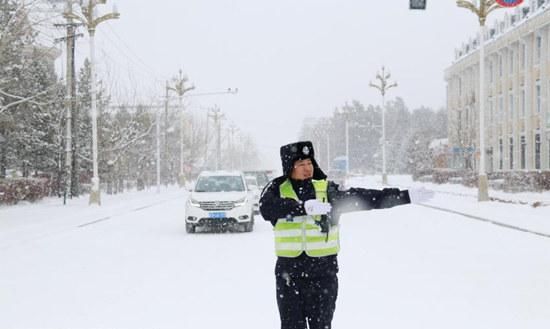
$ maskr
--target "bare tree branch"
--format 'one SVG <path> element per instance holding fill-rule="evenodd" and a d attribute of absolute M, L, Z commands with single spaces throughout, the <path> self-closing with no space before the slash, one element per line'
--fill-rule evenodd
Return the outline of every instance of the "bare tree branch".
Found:
<path fill-rule="evenodd" d="M 151 124 L 149 127 L 145 132 L 131 140 L 128 141 L 116 147 L 106 150 L 106 152 L 113 152 L 122 150 L 136 143 L 136 142 L 149 135 L 154 125 L 155 124 Z M 122 153 L 119 153 L 119 157 L 120 155 Z"/>
<path fill-rule="evenodd" d="M 29 102 L 38 106 L 44 105 L 43 104 L 32 101 L 32 99 L 45 94 L 49 92 L 50 88 L 32 96 L 27 97 L 23 97 L 10 94 L 0 89 L 0 94 L 1 94 L 8 97 L 17 99 L 17 101 L 15 101 L 6 105 L 1 105 L 0 103 L 0 114 L 2 113 L 11 107 L 27 102 Z"/>

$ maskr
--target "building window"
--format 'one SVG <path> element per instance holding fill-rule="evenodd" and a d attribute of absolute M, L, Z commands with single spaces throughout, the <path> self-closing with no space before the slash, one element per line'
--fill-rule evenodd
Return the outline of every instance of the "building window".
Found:
<path fill-rule="evenodd" d="M 527 48 L 523 42 L 521 45 L 521 56 L 520 61 L 521 65 L 521 69 L 523 69 L 525 68 L 525 64 L 527 61 Z"/>
<path fill-rule="evenodd" d="M 510 120 L 512 120 L 514 116 L 514 96 L 512 91 L 510 91 L 509 100 L 509 105 L 510 113 L 509 111 L 510 116 Z"/>
<path fill-rule="evenodd" d="M 525 136 L 521 136 L 520 153 L 520 163 L 521 169 L 525 169 L 526 167 L 526 140 Z"/>
<path fill-rule="evenodd" d="M 493 147 L 491 146 L 488 150 L 487 152 L 488 158 L 487 162 L 486 160 L 487 172 L 489 172 L 490 173 L 494 171 L 493 168 L 494 164 L 493 163 Z"/>
<path fill-rule="evenodd" d="M 458 82 L 459 96 L 463 95 L 462 94 L 462 79 L 460 78 L 458 78 Z"/>
<path fill-rule="evenodd" d="M 509 169 L 511 170 L 515 169 L 513 167 L 513 161 L 514 157 L 513 156 L 514 148 L 513 141 L 513 137 L 510 137 L 509 140 Z"/>
<path fill-rule="evenodd" d="M 499 121 L 503 121 L 504 114 L 503 107 L 503 95 L 501 94 L 499 95 L 498 106 L 498 113 Z"/>
<path fill-rule="evenodd" d="M 542 36 L 538 35 L 536 38 L 536 55 L 535 57 L 536 63 L 539 63 L 541 59 L 542 51 Z"/>
<path fill-rule="evenodd" d="M 514 69 L 514 52 L 512 49 L 510 52 L 509 61 L 510 66 L 509 67 L 511 76 L 514 72 L 513 73 Z"/>
<path fill-rule="evenodd" d="M 540 80 L 537 80 L 536 85 L 536 111 L 537 113 L 541 113 L 541 92 L 541 87 Z"/>
<path fill-rule="evenodd" d="M 536 133 L 538 134 L 535 134 L 535 169 L 541 169 L 541 146 L 540 133 Z"/>
<path fill-rule="evenodd" d="M 490 61 L 489 66 L 489 78 L 491 83 L 495 82 L 494 81 L 494 74 L 493 61 Z"/>
<path fill-rule="evenodd" d="M 500 54 L 498 58 L 499 64 L 499 77 L 502 77 L 503 75 L 503 56 L 501 55 Z"/>
<path fill-rule="evenodd" d="M 548 90 L 547 90 L 545 106 L 546 110 L 546 124 L 547 128 L 550 128 L 550 108 L 549 104 L 548 97 L 550 97 L 550 79 L 548 82 Z M 549 133 L 550 135 L 550 132 Z"/>
<path fill-rule="evenodd" d="M 494 117 L 494 109 L 492 96 L 489 96 L 488 99 L 489 115 L 489 119 L 490 123 L 493 123 Z"/>
<path fill-rule="evenodd" d="M 521 116 L 522 118 L 525 117 L 526 100 L 525 93 L 525 89 L 522 89 L 521 92 Z"/>
<path fill-rule="evenodd" d="M 502 170 L 503 168 L 503 141 L 501 137 L 499 140 L 499 169 Z"/>

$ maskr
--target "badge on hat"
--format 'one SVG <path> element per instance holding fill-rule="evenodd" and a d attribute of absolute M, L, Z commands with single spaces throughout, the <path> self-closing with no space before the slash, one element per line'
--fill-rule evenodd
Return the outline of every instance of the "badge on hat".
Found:
<path fill-rule="evenodd" d="M 302 153 L 307 156 L 308 154 L 309 156 L 310 150 L 308 146 L 304 146 L 302 150 Z"/>

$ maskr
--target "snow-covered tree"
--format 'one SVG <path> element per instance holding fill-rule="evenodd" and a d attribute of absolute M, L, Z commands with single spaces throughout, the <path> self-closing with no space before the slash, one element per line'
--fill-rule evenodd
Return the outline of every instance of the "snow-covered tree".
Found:
<path fill-rule="evenodd" d="M 0 132 L 7 140 L 2 146 L 2 155 L 0 159 L 0 176 L 5 177 L 7 167 L 24 176 L 32 174 L 45 174 L 53 179 L 58 175 L 59 154 L 58 150 L 61 143 L 60 134 L 61 123 L 60 118 L 63 102 L 63 88 L 57 81 L 53 66 L 53 61 L 56 55 L 53 49 L 41 46 L 35 43 L 36 32 L 28 18 L 28 7 L 24 6 L 22 2 L 6 0 L 1 2 L 0 9 Z"/>
<path fill-rule="evenodd" d="M 398 97 L 395 100 L 391 100 L 386 103 L 386 111 L 385 115 L 386 127 L 386 135 L 387 145 L 386 149 L 387 155 L 387 171 L 390 173 L 401 173 L 406 172 L 408 160 L 407 159 L 406 146 L 411 137 L 411 130 L 415 127 L 411 127 L 411 113 L 402 98 Z"/>
<path fill-rule="evenodd" d="M 329 151 L 331 160 L 337 157 L 346 155 L 345 136 L 345 126 L 347 120 L 349 133 L 349 166 L 351 171 L 358 171 L 366 173 L 379 173 L 382 167 L 381 150 L 381 108 L 371 105 L 365 106 L 356 100 L 335 109 L 332 117 L 316 119 L 310 118 L 304 120 L 300 134 L 301 139 L 311 140 L 318 149 L 317 153 L 323 155 L 317 159 L 328 171 L 327 154 Z M 387 168 L 389 173 L 411 173 L 422 168 L 432 168 L 432 159 L 429 150 L 429 143 L 434 139 L 447 137 L 447 116 L 445 110 L 435 111 L 426 107 L 410 112 L 403 99 L 399 98 L 386 102 L 386 134 Z M 327 150 L 327 142 L 331 144 Z"/>
<path fill-rule="evenodd" d="M 411 137 L 407 144 L 408 172 L 415 174 L 416 173 L 433 168 L 433 156 L 429 147 L 430 144 L 433 140 L 447 137 L 447 126 L 446 113 L 443 109 L 436 112 L 429 108 L 423 107 L 413 111 L 411 117 L 411 128 L 410 133 Z"/>

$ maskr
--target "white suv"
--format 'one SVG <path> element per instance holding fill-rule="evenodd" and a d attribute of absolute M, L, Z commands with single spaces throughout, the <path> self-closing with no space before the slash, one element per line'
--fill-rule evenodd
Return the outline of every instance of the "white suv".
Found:
<path fill-rule="evenodd" d="M 186 226 L 186 231 L 194 234 L 196 227 L 240 227 L 247 232 L 252 232 L 254 222 L 252 204 L 253 200 L 250 200 L 249 193 L 243 174 L 239 172 L 217 171 L 212 172 L 206 171 L 200 174 L 186 204 L 186 212 L 185 216 Z"/>

